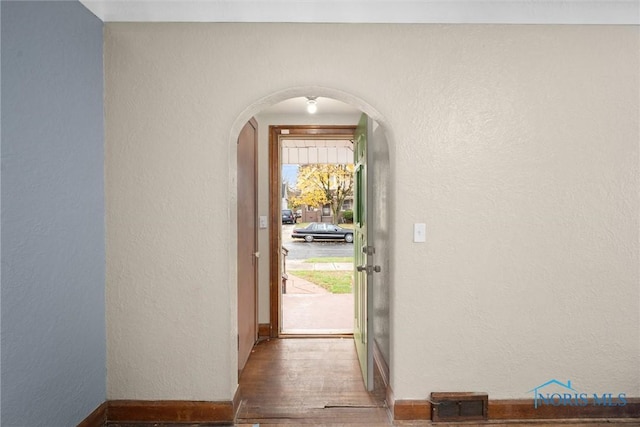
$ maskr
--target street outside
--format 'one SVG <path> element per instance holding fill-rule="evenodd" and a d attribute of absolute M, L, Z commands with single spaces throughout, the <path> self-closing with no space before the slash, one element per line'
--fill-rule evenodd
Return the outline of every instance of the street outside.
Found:
<path fill-rule="evenodd" d="M 354 257 L 354 244 L 341 241 L 316 241 L 308 243 L 301 239 L 292 240 L 291 235 L 295 225 L 287 224 L 282 224 L 282 244 L 289 252 L 287 256 L 287 261 L 292 260 L 303 260 L 311 258 L 332 257 Z"/>

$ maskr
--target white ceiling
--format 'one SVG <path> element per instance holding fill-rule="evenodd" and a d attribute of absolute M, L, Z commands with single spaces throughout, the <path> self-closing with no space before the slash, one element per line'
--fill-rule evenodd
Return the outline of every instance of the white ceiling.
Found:
<path fill-rule="evenodd" d="M 545 24 L 640 24 L 640 0 L 80 0 L 88 9 L 104 22 L 242 22 L 351 23 L 398 23 Z"/>
<path fill-rule="evenodd" d="M 317 97 L 316 100 L 318 109 L 314 115 L 358 115 L 362 112 L 350 105 L 331 98 Z M 314 116 L 306 112 L 307 100 L 305 97 L 296 97 L 278 103 L 262 111 L 261 114 L 293 115 L 302 114 Z"/>

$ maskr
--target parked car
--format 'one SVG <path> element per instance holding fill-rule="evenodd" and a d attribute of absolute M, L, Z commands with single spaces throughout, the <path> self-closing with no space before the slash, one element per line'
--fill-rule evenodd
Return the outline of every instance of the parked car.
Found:
<path fill-rule="evenodd" d="M 283 209 L 282 212 L 282 223 L 285 224 L 291 224 L 295 223 L 295 218 L 293 214 L 292 210 L 287 209 Z"/>
<path fill-rule="evenodd" d="M 303 239 L 307 242 L 311 242 L 314 240 L 343 240 L 348 243 L 353 243 L 353 230 L 343 228 L 332 224 L 312 222 L 307 227 L 303 228 L 294 229 L 291 237 Z"/>

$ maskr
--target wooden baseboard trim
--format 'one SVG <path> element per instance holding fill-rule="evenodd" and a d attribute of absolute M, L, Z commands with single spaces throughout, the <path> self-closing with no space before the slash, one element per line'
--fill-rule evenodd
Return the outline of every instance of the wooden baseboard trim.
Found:
<path fill-rule="evenodd" d="M 375 365 L 381 377 L 385 387 L 388 389 L 390 385 L 389 372 L 389 368 L 387 363 L 376 341 L 374 339 L 373 352 L 373 357 Z"/>
<path fill-rule="evenodd" d="M 104 402 L 96 408 L 96 409 L 77 425 L 77 427 L 104 427 L 107 419 L 107 404 L 108 403 Z"/>
<path fill-rule="evenodd" d="M 600 418 L 640 418 L 640 398 L 627 398 L 626 406 L 611 406 L 597 405 L 591 400 L 584 406 L 540 406 L 535 409 L 533 399 L 503 400 L 489 400 L 489 410 L 488 408 L 489 419 L 496 420 L 527 419 L 568 419 L 575 418 L 579 419 Z"/>
<path fill-rule="evenodd" d="M 575 419 L 609 419 L 640 418 L 640 398 L 627 398 L 625 406 L 612 406 L 594 405 L 591 400 L 586 406 L 546 406 L 535 408 L 533 399 L 499 400 L 489 400 L 488 407 L 488 420 L 552 420 Z M 393 393 L 389 395 L 387 403 L 392 409 L 393 419 L 398 421 L 431 420 L 431 403 L 427 400 L 392 400 Z"/>
<path fill-rule="evenodd" d="M 387 407 L 387 412 L 389 413 L 390 419 L 394 420 L 395 418 L 394 409 L 395 411 L 395 398 L 391 387 L 390 385 L 386 387 L 386 391 L 385 400 Z"/>
<path fill-rule="evenodd" d="M 122 400 L 107 401 L 107 422 L 120 423 L 200 423 L 223 424 L 232 424 L 235 416 L 235 407 L 232 401 L 213 402 L 205 401 L 184 401 L 180 400 L 162 401 Z"/>
<path fill-rule="evenodd" d="M 263 324 L 262 323 L 258 325 L 258 337 L 261 338 L 269 338 L 270 336 L 270 325 L 269 323 Z"/>
<path fill-rule="evenodd" d="M 377 390 L 380 387 L 384 387 L 386 407 L 390 418 L 393 419 L 393 394 L 391 390 L 389 368 L 379 347 L 376 341 L 374 340 L 373 350 L 374 368 L 375 369 L 374 376 L 374 386 Z M 379 379 L 381 380 L 382 384 L 381 385 Z"/>
<path fill-rule="evenodd" d="M 232 403 L 233 405 L 233 417 L 234 421 L 237 417 L 237 414 L 239 410 L 241 402 L 240 387 L 238 386 L 234 395 Z"/>
<path fill-rule="evenodd" d="M 393 404 L 393 414 L 394 420 L 401 421 L 406 421 L 431 420 L 431 404 L 425 400 L 395 400 Z"/>

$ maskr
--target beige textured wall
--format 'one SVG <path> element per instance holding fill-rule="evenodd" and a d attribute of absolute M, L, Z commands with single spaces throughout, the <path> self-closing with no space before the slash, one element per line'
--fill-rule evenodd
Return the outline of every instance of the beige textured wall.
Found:
<path fill-rule="evenodd" d="M 396 398 L 423 398 L 433 390 L 486 391 L 492 398 L 529 397 L 527 391 L 550 378 L 569 379 L 582 391 L 640 394 L 640 295 L 638 287 L 638 208 L 639 40 L 638 27 L 576 26 L 298 25 L 276 24 L 105 24 L 108 399 L 230 399 L 236 387 L 235 294 L 235 140 L 242 124 L 268 104 L 308 92 L 349 101 L 375 118 L 389 138 L 393 198 L 390 362 Z M 427 223 L 427 244 L 411 243 L 413 222 Z"/>

